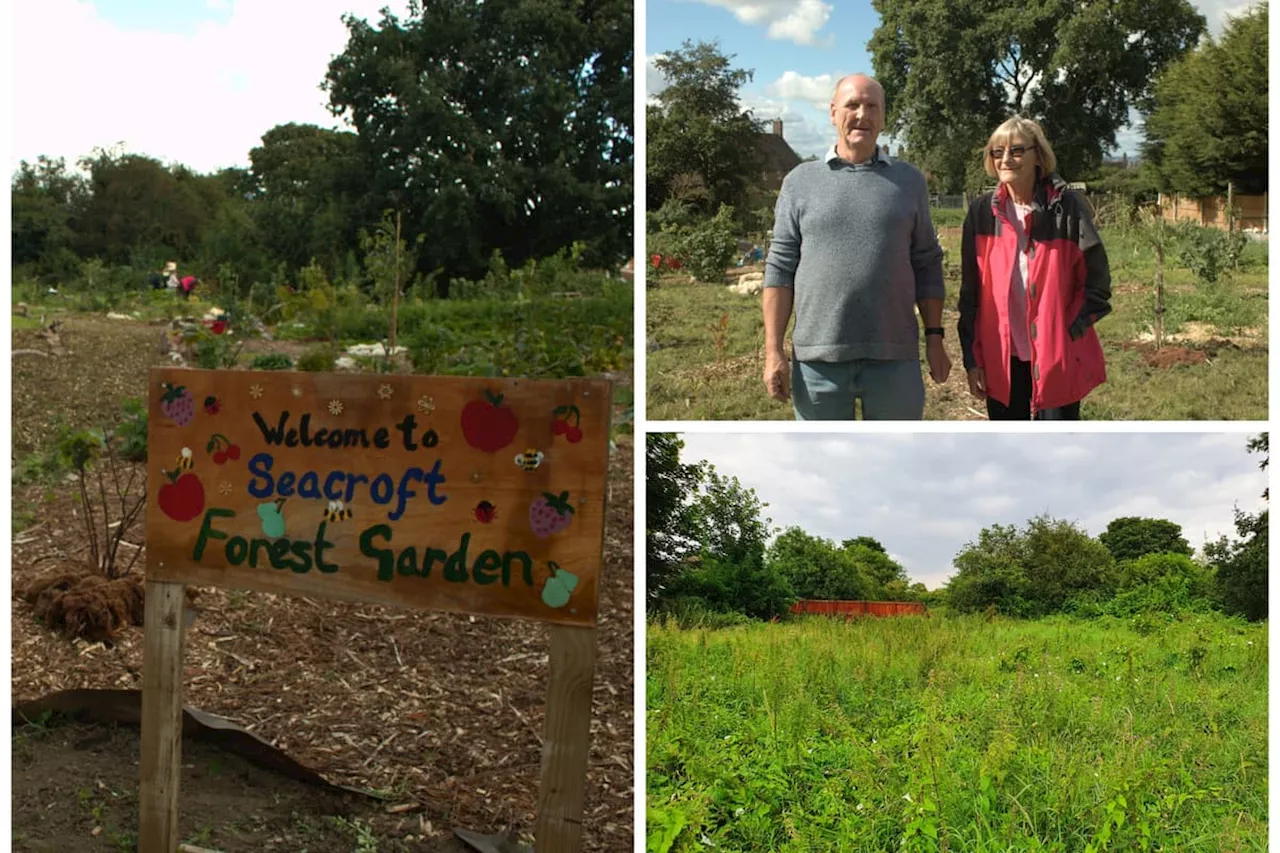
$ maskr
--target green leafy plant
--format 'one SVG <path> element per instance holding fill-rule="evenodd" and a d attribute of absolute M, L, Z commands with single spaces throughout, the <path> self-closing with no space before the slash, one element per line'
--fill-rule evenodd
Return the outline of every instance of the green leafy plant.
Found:
<path fill-rule="evenodd" d="M 285 353 L 265 353 L 255 356 L 250 366 L 254 370 L 291 370 L 293 367 L 293 359 Z"/>
<path fill-rule="evenodd" d="M 148 414 L 146 405 L 139 398 L 129 398 L 123 405 L 124 414 L 116 428 L 115 435 L 118 442 L 120 458 L 126 461 L 135 462 L 145 461 L 147 457 Z"/>
<path fill-rule="evenodd" d="M 303 353 L 297 360 L 296 368 L 300 371 L 313 372 L 328 372 L 333 370 L 336 357 L 336 350 L 332 347 L 327 345 L 312 348 Z"/>

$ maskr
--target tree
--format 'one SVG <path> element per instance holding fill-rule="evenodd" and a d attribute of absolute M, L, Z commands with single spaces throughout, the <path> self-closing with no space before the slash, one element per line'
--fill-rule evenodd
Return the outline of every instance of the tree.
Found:
<path fill-rule="evenodd" d="M 333 114 L 347 117 L 356 130 L 360 155 L 370 167 L 370 194 L 376 207 L 404 210 L 407 240 L 426 234 L 418 272 L 442 270 L 442 291 L 451 276 L 481 276 L 495 250 L 512 266 L 553 254 L 579 240 L 587 245 L 587 262 L 610 266 L 631 252 L 633 65 L 631 5 L 625 0 L 510 0 L 478 4 L 470 0 L 443 0 L 426 5 L 411 1 L 405 22 L 385 10 L 377 27 L 347 15 L 348 41 L 344 52 L 331 61 L 324 84 Z"/>
<path fill-rule="evenodd" d="M 1268 614 L 1268 549 L 1269 509 L 1253 514 L 1242 512 L 1237 508 L 1235 512 L 1235 523 L 1240 540 L 1230 541 L 1224 536 L 1218 542 L 1205 545 L 1206 557 L 1216 569 L 1219 588 L 1225 612 L 1240 615 L 1252 620 L 1266 619 Z M 1266 454 L 1258 466 L 1265 471 L 1269 464 L 1269 433 L 1262 433 L 1250 439 L 1247 446 L 1248 452 Z M 1262 494 L 1265 501 L 1269 498 L 1269 489 Z"/>
<path fill-rule="evenodd" d="M 291 123 L 274 127 L 263 134 L 262 143 L 248 153 L 252 165 L 248 177 L 253 196 L 252 215 L 259 232 L 271 235 L 272 254 L 285 264 L 291 274 L 315 260 L 334 278 L 345 255 L 357 248 L 357 232 L 367 219 L 375 220 L 382 212 L 360 204 L 369 179 L 357 148 L 358 139 L 353 133 Z"/>
<path fill-rule="evenodd" d="M 1114 0 L 1104 3 L 1077 3 L 1066 0 L 964 0 L 873 0 L 882 20 L 868 44 L 876 74 L 887 95 L 887 129 L 903 141 L 946 192 L 957 192 L 987 179 L 972 167 L 994 127 L 1016 112 L 1042 123 L 1058 157 L 1060 172 L 1071 178 L 1097 167 L 1104 152 L 1115 147 L 1116 131 L 1127 123 L 1130 108 L 1149 102 L 1152 75 L 1193 46 L 1205 29 L 1205 21 L 1188 0 Z"/>
<path fill-rule="evenodd" d="M 889 584 L 897 582 L 905 589 L 908 578 L 905 568 L 888 556 L 886 549 L 882 544 L 873 538 L 865 536 L 843 541 L 841 549 L 858 567 L 862 574 L 873 579 L 878 588 L 866 597 L 874 599 L 884 598 L 889 593 L 886 588 Z"/>
<path fill-rule="evenodd" d="M 36 265 L 41 273 L 56 276 L 72 271 L 78 260 L 74 253 L 75 234 L 70 223 L 76 209 L 82 205 L 86 190 L 82 179 L 67 171 L 65 160 L 40 156 L 34 166 L 23 160 L 11 183 L 12 238 L 12 261 L 14 265 Z"/>
<path fill-rule="evenodd" d="M 779 535 L 770 546 L 767 561 L 789 584 L 796 597 L 807 599 L 861 600 L 877 598 L 878 584 L 853 557 L 846 549 L 838 547 L 831 541 L 810 535 L 798 527 L 790 527 Z M 857 551 L 869 551 L 859 545 Z"/>
<path fill-rule="evenodd" d="M 701 477 L 700 466 L 681 463 L 679 457 L 683 444 L 675 434 L 651 432 L 646 435 L 646 551 L 647 605 L 650 609 L 661 600 L 686 557 L 697 549 L 689 535 L 687 504 Z"/>
<path fill-rule="evenodd" d="M 1110 552 L 1116 561 L 1133 560 L 1148 554 L 1170 553 L 1191 556 L 1193 550 L 1182 534 L 1182 526 L 1167 520 L 1136 517 L 1125 517 L 1112 520 L 1098 539 Z"/>
<path fill-rule="evenodd" d="M 841 547 L 847 550 L 858 546 L 862 546 L 878 552 L 882 554 L 887 554 L 887 550 L 884 545 L 872 537 L 864 536 L 861 536 L 850 539 L 846 539 L 841 543 Z"/>
<path fill-rule="evenodd" d="M 654 64 L 670 84 L 657 95 L 658 105 L 647 106 L 647 207 L 654 211 L 670 200 L 686 205 L 709 217 L 726 204 L 744 211 L 748 192 L 760 169 L 758 148 L 754 143 L 762 128 L 748 111 L 742 111 L 737 97 L 741 86 L 752 79 L 753 71 L 731 68 L 732 56 L 724 56 L 716 43 L 686 41 L 681 49 L 659 57 Z"/>
<path fill-rule="evenodd" d="M 980 532 L 978 542 L 967 544 L 953 561 L 958 573 L 948 583 L 949 601 L 960 611 L 976 611 L 993 605 L 1002 613 L 1019 616 L 1040 616 L 1060 611 L 1073 596 L 1091 593 L 1110 596 L 1116 583 L 1114 559 L 1104 546 L 1072 522 L 1041 516 L 1032 519 L 1021 529 L 1011 526 L 994 525 Z"/>
<path fill-rule="evenodd" d="M 1207 40 L 1205 44 L 1168 66 L 1157 79 L 1150 108 L 1145 117 L 1144 156 L 1153 161 L 1163 190 L 1197 196 L 1225 194 L 1228 182 L 1235 182 L 1237 192 L 1260 194 L 1268 190 L 1268 5 L 1264 3 L 1229 21 L 1219 41 Z"/>

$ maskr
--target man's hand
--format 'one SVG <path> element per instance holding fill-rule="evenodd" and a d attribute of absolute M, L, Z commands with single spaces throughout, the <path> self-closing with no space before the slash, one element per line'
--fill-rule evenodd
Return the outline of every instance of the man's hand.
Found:
<path fill-rule="evenodd" d="M 950 374 L 951 366 L 951 361 L 946 351 L 941 337 L 931 335 L 927 337 L 926 355 L 930 370 L 930 376 L 936 383 L 941 384 L 945 383 Z"/>
<path fill-rule="evenodd" d="M 790 376 L 788 360 L 785 355 L 775 354 L 766 357 L 763 380 L 767 392 L 772 399 L 781 402 L 787 402 L 790 398 Z"/>
<path fill-rule="evenodd" d="M 967 371 L 967 376 L 970 393 L 976 398 L 984 400 L 987 396 L 987 389 L 985 375 L 985 370 L 981 368 L 972 368 Z"/>

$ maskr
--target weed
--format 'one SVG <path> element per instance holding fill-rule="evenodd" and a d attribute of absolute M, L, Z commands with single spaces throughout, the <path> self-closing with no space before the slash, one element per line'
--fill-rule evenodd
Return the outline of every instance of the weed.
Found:
<path fill-rule="evenodd" d="M 255 356 L 250 366 L 252 370 L 291 370 L 293 367 L 293 359 L 286 354 L 280 353 L 266 353 Z"/>

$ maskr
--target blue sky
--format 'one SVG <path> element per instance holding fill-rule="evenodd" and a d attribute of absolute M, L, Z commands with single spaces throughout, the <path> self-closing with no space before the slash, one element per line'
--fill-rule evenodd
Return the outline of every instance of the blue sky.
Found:
<path fill-rule="evenodd" d="M 71 164 L 98 147 L 109 148 L 123 142 L 123 149 L 208 172 L 227 166 L 248 166 L 248 152 L 272 126 L 293 121 L 333 127 L 340 123 L 324 109 L 328 97 L 318 89 L 331 58 L 345 48 L 347 31 L 340 19 L 345 11 L 375 22 L 383 5 L 403 16 L 408 4 L 402 0 L 107 0 L 43 0 L 39 3 L 9 3 L 11 68 L 14 74 L 11 105 L 10 171 L 23 159 L 33 162 L 39 154 L 65 158 Z"/>
<path fill-rule="evenodd" d="M 952 558 L 984 528 L 997 523 L 1021 526 L 1038 514 L 1074 521 L 1095 537 L 1115 518 L 1130 516 L 1165 518 L 1182 526 L 1184 538 L 1197 550 L 1224 534 L 1235 539 L 1234 506 L 1253 513 L 1262 509 L 1267 477 L 1258 467 L 1260 456 L 1246 452 L 1249 434 L 1159 433 L 976 433 L 810 434 L 683 434 L 682 462 L 711 461 L 719 473 L 735 476 L 769 506 L 764 513 L 778 529 L 796 525 L 813 535 L 837 541 L 865 534 L 879 540 L 913 579 L 935 590 L 952 574 Z"/>
<path fill-rule="evenodd" d="M 734 67 L 756 70 L 753 81 L 742 89 L 742 103 L 761 120 L 783 119 L 784 136 L 801 157 L 823 153 L 833 142 L 827 109 L 834 83 L 845 74 L 873 71 L 866 45 L 880 20 L 869 0 L 842 0 L 838 3 L 821 0 L 648 0 L 646 40 L 646 90 L 652 97 L 663 85 L 651 62 L 654 56 L 680 47 L 684 40 L 719 41 L 723 53 L 736 56 Z M 1213 34 L 1221 32 L 1224 13 L 1238 13 L 1249 6 L 1253 0 L 1191 0 L 1208 21 Z M 1117 138 L 1122 150 L 1137 154 L 1140 137 L 1135 131 L 1121 132 Z"/>

